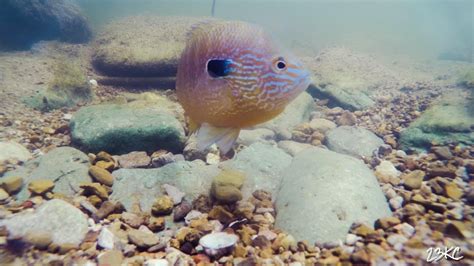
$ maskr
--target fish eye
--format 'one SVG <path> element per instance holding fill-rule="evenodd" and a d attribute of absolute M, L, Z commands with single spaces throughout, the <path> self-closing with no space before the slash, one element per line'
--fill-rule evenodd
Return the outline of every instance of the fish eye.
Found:
<path fill-rule="evenodd" d="M 210 76 L 214 78 L 223 77 L 224 77 L 230 74 L 230 70 L 231 61 L 229 60 L 212 59 L 207 62 L 207 71 Z"/>
<path fill-rule="evenodd" d="M 274 61 L 274 65 L 275 69 L 279 71 L 284 70 L 285 70 L 287 66 L 285 61 L 284 59 L 280 57 L 281 58 L 279 58 Z"/>

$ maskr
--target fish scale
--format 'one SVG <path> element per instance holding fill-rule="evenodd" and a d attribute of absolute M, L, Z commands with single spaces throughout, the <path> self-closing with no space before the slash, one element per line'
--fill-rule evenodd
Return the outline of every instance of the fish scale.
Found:
<path fill-rule="evenodd" d="M 264 31 L 261 27 L 246 22 L 213 20 L 194 26 L 188 37 L 187 43 L 179 62 L 176 83 L 176 90 L 178 99 L 190 121 L 196 127 L 198 138 L 198 146 L 205 148 L 213 143 L 217 143 L 222 152 L 226 152 L 232 145 L 241 129 L 265 122 L 280 114 L 288 104 L 300 93 L 307 88 L 309 81 L 309 73 L 296 58 L 281 51 L 271 38 Z M 212 67 L 227 68 L 216 71 L 208 69 L 208 62 L 226 62 L 213 64 Z M 282 68 L 278 68 L 278 63 L 284 64 Z"/>

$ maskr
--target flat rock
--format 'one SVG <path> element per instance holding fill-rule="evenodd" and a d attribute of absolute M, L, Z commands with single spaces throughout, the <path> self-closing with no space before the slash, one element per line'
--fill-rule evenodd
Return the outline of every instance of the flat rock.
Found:
<path fill-rule="evenodd" d="M 121 154 L 138 150 L 152 152 L 161 149 L 172 151 L 178 151 L 182 150 L 184 142 L 184 131 L 183 127 L 173 114 L 167 110 L 163 110 L 158 107 L 154 107 L 147 104 L 142 105 L 136 104 L 104 104 L 99 105 L 83 107 L 75 114 L 70 123 L 72 142 L 76 145 L 90 152 L 106 151 L 113 154 Z"/>
<path fill-rule="evenodd" d="M 420 149 L 428 149 L 434 142 L 438 145 L 442 145 L 450 143 L 459 143 L 465 145 L 474 145 L 474 102 L 472 92 L 463 91 L 446 94 L 439 102 L 428 109 L 406 129 L 401 133 L 400 140 L 400 144 L 403 149 L 407 150 L 411 148 Z"/>
<path fill-rule="evenodd" d="M 314 108 L 314 101 L 311 95 L 306 92 L 303 92 L 294 100 L 289 104 L 288 104 L 283 112 L 275 118 L 267 122 L 257 126 L 259 128 L 265 128 L 273 130 L 281 139 L 283 135 L 291 137 L 291 132 L 294 127 L 300 124 L 309 120 L 310 114 Z"/>
<path fill-rule="evenodd" d="M 36 232 L 43 232 L 48 233 L 51 235 L 53 243 L 58 245 L 69 244 L 78 246 L 83 240 L 87 234 L 88 228 L 87 216 L 78 209 L 63 200 L 53 199 L 42 204 L 34 212 L 22 212 L 4 220 L 0 221 L 0 226 L 5 226 L 11 235 L 22 237 L 27 235 L 29 231 Z"/>
<path fill-rule="evenodd" d="M 128 211 L 133 211 L 132 206 L 138 202 L 143 211 L 150 211 L 155 199 L 159 196 L 164 195 L 161 186 L 165 184 L 171 185 L 185 193 L 186 197 L 191 200 L 202 194 L 208 195 L 210 190 L 213 177 L 217 175 L 220 171 L 216 165 L 207 165 L 199 160 L 190 162 L 186 161 L 173 162 L 160 168 L 152 169 L 120 169 L 112 173 L 115 178 L 113 188 L 113 192 L 109 198 L 121 202 Z"/>
<path fill-rule="evenodd" d="M 226 168 L 240 171 L 245 174 L 245 180 L 241 189 L 243 199 L 250 197 L 255 190 L 261 189 L 270 192 L 275 195 L 281 183 L 281 172 L 292 162 L 292 157 L 284 151 L 273 145 L 261 143 L 255 143 L 241 150 L 232 160 L 229 160 L 221 163 L 221 168 Z"/>
<path fill-rule="evenodd" d="M 390 209 L 374 174 L 363 162 L 355 158 L 319 148 L 311 148 L 298 153 L 294 158 L 290 166 L 282 172 L 283 180 L 280 190 L 277 194 L 276 206 L 278 214 L 276 218 L 276 226 L 288 232 L 297 239 L 303 239 L 313 242 L 317 241 L 326 242 L 344 240 L 352 223 L 366 221 L 369 225 L 379 218 L 392 215 Z"/>
<path fill-rule="evenodd" d="M 298 153 L 308 148 L 314 147 L 310 144 L 306 143 L 302 143 L 289 140 L 284 140 L 279 142 L 278 143 L 278 147 L 286 152 L 292 156 L 294 156 Z"/>
<path fill-rule="evenodd" d="M 384 144 L 383 140 L 370 131 L 366 129 L 360 127 L 352 126 L 341 126 L 328 131 L 325 139 L 325 143 L 328 148 L 333 151 L 344 154 L 350 155 L 356 157 L 371 157 L 374 151 Z"/>
<path fill-rule="evenodd" d="M 256 142 L 265 142 L 263 143 L 271 142 L 274 138 L 276 133 L 269 129 L 265 128 L 257 128 L 255 129 L 251 129 L 241 130 L 241 131 L 238 138 L 237 143 L 242 144 L 248 146 Z"/>
<path fill-rule="evenodd" d="M 15 159 L 13 160 L 26 161 L 33 157 L 32 156 L 31 154 L 25 147 L 18 143 L 13 141 L 7 141 L 3 142 L 4 141 L 0 142 L 0 162 Z"/>
<path fill-rule="evenodd" d="M 79 184 L 92 181 L 88 173 L 89 167 L 89 160 L 87 155 L 77 149 L 70 147 L 60 147 L 50 151 L 41 157 L 28 161 L 24 166 L 13 171 L 7 172 L 3 178 L 0 178 L 0 184 L 4 177 L 17 176 L 23 177 L 24 184 L 28 184 L 35 180 L 48 179 L 54 181 L 54 187 L 53 192 L 68 195 L 73 195 L 80 190 Z M 16 198 L 21 201 L 26 199 L 31 195 L 26 186 L 23 186 Z"/>
<path fill-rule="evenodd" d="M 177 66 L 179 58 L 185 46 L 187 32 L 191 29 L 191 26 L 201 21 L 207 18 L 180 17 L 164 16 L 165 17 L 151 16 L 133 16 L 114 21 L 104 27 L 104 29 L 99 33 L 95 43 L 95 50 L 93 56 L 93 65 L 100 72 L 108 76 L 141 77 L 162 77 L 175 76 L 177 71 Z"/>

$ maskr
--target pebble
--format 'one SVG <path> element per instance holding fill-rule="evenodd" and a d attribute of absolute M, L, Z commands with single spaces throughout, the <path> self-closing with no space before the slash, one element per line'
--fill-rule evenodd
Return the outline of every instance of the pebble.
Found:
<path fill-rule="evenodd" d="M 137 151 L 133 152 L 130 152 L 130 153 L 118 156 L 118 161 L 121 167 L 124 168 L 144 168 L 148 166 L 151 162 L 151 158 L 148 156 L 146 152 L 142 151 Z"/>
<path fill-rule="evenodd" d="M 144 262 L 143 266 L 168 266 L 170 265 L 168 261 L 165 259 L 149 259 Z"/>
<path fill-rule="evenodd" d="M 453 182 L 449 182 L 451 183 L 446 184 L 444 188 L 445 195 L 450 198 L 454 200 L 458 200 L 462 197 L 463 193 L 462 189 L 456 184 Z"/>
<path fill-rule="evenodd" d="M 0 188 L 0 202 L 2 202 L 9 198 L 9 194 L 2 188 Z"/>
<path fill-rule="evenodd" d="M 133 228 L 137 228 L 144 223 L 144 218 L 141 216 L 134 213 L 127 212 L 123 212 L 121 215 L 121 220 L 128 225 Z"/>
<path fill-rule="evenodd" d="M 84 190 L 84 195 L 88 196 L 91 195 L 95 195 L 99 197 L 100 199 L 104 200 L 108 199 L 108 193 L 107 191 L 101 184 L 97 183 L 84 183 L 86 184 L 81 184 L 80 187 L 81 188 Z"/>
<path fill-rule="evenodd" d="M 181 191 L 176 187 L 168 184 L 165 184 L 161 186 L 165 191 L 168 196 L 171 197 L 175 205 L 176 205 L 180 204 L 182 200 L 185 195 L 185 193 Z"/>
<path fill-rule="evenodd" d="M 352 126 L 356 124 L 357 123 L 357 119 L 355 115 L 351 112 L 344 111 L 337 119 L 336 122 L 337 125 L 342 126 Z"/>
<path fill-rule="evenodd" d="M 394 228 L 404 235 L 405 237 L 410 238 L 415 232 L 415 228 L 411 225 L 407 223 L 403 223 L 396 225 Z"/>
<path fill-rule="evenodd" d="M 28 186 L 28 190 L 35 195 L 42 195 L 48 192 L 52 191 L 55 185 L 53 181 L 49 179 L 37 179 L 39 180 L 34 180 L 30 182 Z"/>
<path fill-rule="evenodd" d="M 220 163 L 220 156 L 219 154 L 209 153 L 206 156 L 206 163 L 212 165 L 216 165 Z"/>
<path fill-rule="evenodd" d="M 176 161 L 176 159 L 174 155 L 172 153 L 165 150 L 161 150 L 154 152 L 151 156 L 151 160 L 152 166 L 156 168 L 161 167 L 165 165 Z"/>
<path fill-rule="evenodd" d="M 313 118 L 309 123 L 310 128 L 315 131 L 318 131 L 324 134 L 325 133 L 330 130 L 337 127 L 337 125 L 333 122 L 329 120 L 321 118 Z"/>
<path fill-rule="evenodd" d="M 157 232 L 161 231 L 165 229 L 165 221 L 164 217 L 150 217 L 147 227 L 153 232 Z"/>
<path fill-rule="evenodd" d="M 185 218 L 188 213 L 192 210 L 192 205 L 190 202 L 186 201 L 182 201 L 178 206 L 174 208 L 173 216 L 173 220 L 175 221 L 179 221 Z"/>
<path fill-rule="evenodd" d="M 381 182 L 388 183 L 392 183 L 394 179 L 395 180 L 397 179 L 400 174 L 400 173 L 390 161 L 384 160 L 375 168 L 375 175 L 379 178 Z"/>
<path fill-rule="evenodd" d="M 234 215 L 230 212 L 225 209 L 221 206 L 214 206 L 209 213 L 209 218 L 218 220 L 222 223 L 224 224 L 228 224 L 230 222 L 234 219 Z"/>
<path fill-rule="evenodd" d="M 19 191 L 21 188 L 23 184 L 23 178 L 18 176 L 7 176 L 9 177 L 5 177 L 0 180 L 0 187 L 2 187 L 5 191 L 11 195 Z"/>
<path fill-rule="evenodd" d="M 397 196 L 389 200 L 389 205 L 390 205 L 392 209 L 396 210 L 401 208 L 403 204 L 404 200 L 401 196 Z"/>
<path fill-rule="evenodd" d="M 98 166 L 91 166 L 89 169 L 89 174 L 98 182 L 104 185 L 111 186 L 113 185 L 114 178 L 110 172 L 109 172 L 105 169 Z"/>
<path fill-rule="evenodd" d="M 115 241 L 115 236 L 109 229 L 104 227 L 105 228 L 102 228 L 98 236 L 97 240 L 98 240 L 97 244 L 104 249 L 108 249 L 110 250 L 114 249 Z"/>
<path fill-rule="evenodd" d="M 360 238 L 361 240 L 361 238 L 354 234 L 349 234 L 351 233 L 347 234 L 345 242 L 346 244 L 351 246 L 355 244 Z"/>
<path fill-rule="evenodd" d="M 123 261 L 124 258 L 122 252 L 118 250 L 109 250 L 99 254 L 98 258 L 97 256 L 98 264 L 99 265 L 121 265 Z"/>
<path fill-rule="evenodd" d="M 148 248 L 150 247 L 158 244 L 160 240 L 158 236 L 157 236 L 152 233 L 141 231 L 142 230 L 131 229 L 128 233 L 128 238 L 130 242 L 134 244 L 138 247 L 144 248 Z"/>
<path fill-rule="evenodd" d="M 52 235 L 47 232 L 33 231 L 29 231 L 24 237 L 25 241 L 33 245 L 37 248 L 43 250 L 47 249 L 47 248 L 52 242 Z"/>
<path fill-rule="evenodd" d="M 418 189 L 421 187 L 422 183 L 423 180 L 425 176 L 425 172 L 421 170 L 416 170 L 406 174 L 402 175 L 402 177 L 401 177 L 404 182 L 404 186 L 409 189 Z"/>
<path fill-rule="evenodd" d="M 380 228 L 385 230 L 401 223 L 400 219 L 396 217 L 391 216 L 389 217 L 381 218 L 376 220 L 374 225 L 376 229 L 378 229 Z"/>
<path fill-rule="evenodd" d="M 159 216 L 162 215 L 166 215 L 171 213 L 173 209 L 174 203 L 171 197 L 167 196 L 164 195 L 157 198 L 153 205 L 151 210 L 153 215 Z"/>
<path fill-rule="evenodd" d="M 453 155 L 450 150 L 449 147 L 443 146 L 439 146 L 437 147 L 432 147 L 431 150 L 439 159 L 444 160 L 449 160 L 453 158 Z"/>

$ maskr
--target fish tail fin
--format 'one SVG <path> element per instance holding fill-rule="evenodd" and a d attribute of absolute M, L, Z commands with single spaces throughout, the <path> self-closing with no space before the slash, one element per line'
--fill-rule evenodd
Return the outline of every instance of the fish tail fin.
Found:
<path fill-rule="evenodd" d="M 237 139 L 240 132 L 240 128 L 222 128 L 214 127 L 206 123 L 203 123 L 197 132 L 197 147 L 199 150 L 203 150 L 209 147 L 215 142 L 222 154 L 226 154 L 230 150 Z"/>

